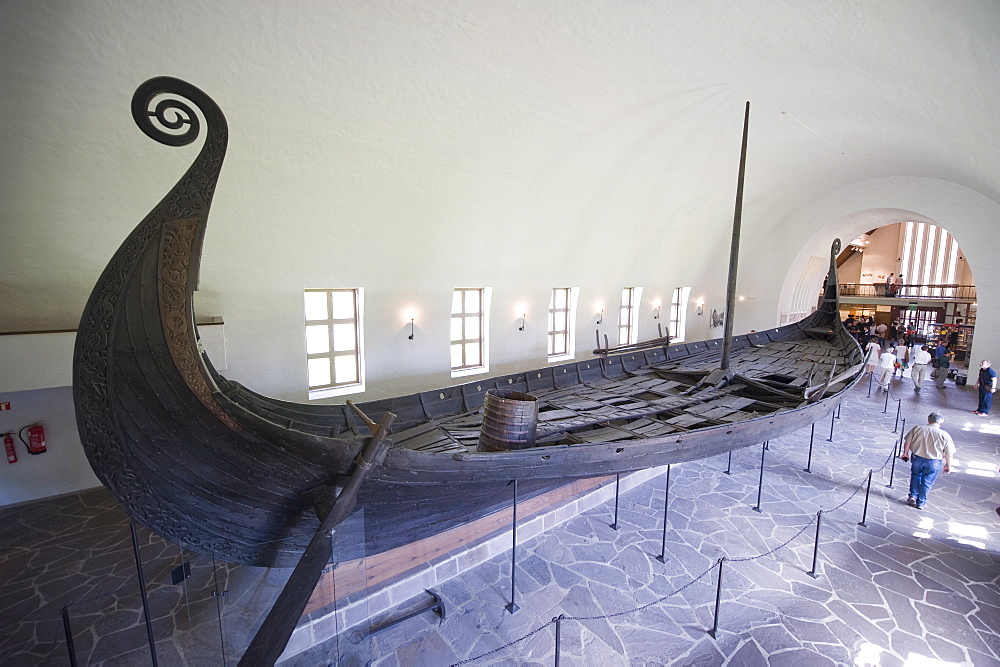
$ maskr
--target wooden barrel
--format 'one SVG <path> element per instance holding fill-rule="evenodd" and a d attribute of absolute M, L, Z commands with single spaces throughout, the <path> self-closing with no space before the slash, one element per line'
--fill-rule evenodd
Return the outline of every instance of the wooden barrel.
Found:
<path fill-rule="evenodd" d="M 537 427 L 538 409 L 536 397 L 525 393 L 507 390 L 490 389 L 486 392 L 484 404 L 483 419 L 478 448 L 481 451 L 503 451 L 534 447 Z"/>

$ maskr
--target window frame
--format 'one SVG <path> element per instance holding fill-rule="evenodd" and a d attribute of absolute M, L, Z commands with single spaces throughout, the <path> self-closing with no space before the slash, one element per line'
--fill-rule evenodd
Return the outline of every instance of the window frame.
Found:
<path fill-rule="evenodd" d="M 686 326 L 687 312 L 690 300 L 690 286 L 681 286 L 674 289 L 672 293 L 671 300 L 670 312 L 668 320 L 668 332 L 671 342 L 683 342 L 686 338 Z"/>
<path fill-rule="evenodd" d="M 638 344 L 638 325 L 639 305 L 641 301 L 642 287 L 622 287 L 618 321 L 618 345 Z M 622 339 L 623 329 L 626 333 L 626 339 Z M 629 299 L 626 304 L 626 295 Z"/>
<path fill-rule="evenodd" d="M 479 325 L 478 338 L 470 338 L 466 337 L 455 339 L 450 336 L 449 356 L 454 345 L 462 345 L 462 359 L 464 363 L 466 356 L 466 348 L 472 344 L 478 343 L 478 348 L 480 360 L 480 364 L 465 364 L 458 366 L 451 365 L 451 377 L 455 378 L 489 372 L 489 315 L 492 289 L 487 287 L 474 288 L 468 287 L 453 288 L 452 297 L 452 310 L 450 320 L 452 324 L 456 318 L 463 320 L 460 326 L 461 336 L 467 336 L 465 320 L 474 317 L 479 317 Z M 479 311 L 470 313 L 466 311 L 466 295 L 470 292 L 479 292 Z M 462 292 L 461 303 L 462 312 L 456 313 L 454 309 L 455 294 Z"/>
<path fill-rule="evenodd" d="M 312 400 L 364 392 L 365 388 L 364 338 L 363 331 L 363 288 L 305 288 L 304 293 L 324 293 L 326 297 L 326 307 L 327 317 L 320 319 L 308 319 L 308 313 L 304 313 L 304 333 L 306 337 L 306 367 L 308 398 Z M 331 383 L 322 385 L 310 385 L 309 368 L 309 360 L 329 358 Z M 334 326 L 348 324 L 353 324 L 354 350 L 336 351 L 334 341 Z M 325 352 L 309 352 L 308 330 L 309 326 L 326 326 L 329 349 Z M 353 318 L 335 318 L 333 308 L 333 293 L 352 293 Z M 354 357 L 355 381 L 336 382 L 336 358 Z"/>
<path fill-rule="evenodd" d="M 579 287 L 567 287 L 563 288 L 551 288 L 550 299 L 548 314 L 547 357 L 548 362 L 557 362 L 571 360 L 575 357 L 575 347 L 576 313 L 579 291 Z M 554 344 L 555 336 L 560 333 L 565 334 L 565 349 L 558 352 L 554 351 Z M 566 309 L 559 309 L 555 308 L 557 291 L 565 290 Z M 556 314 L 565 310 L 565 330 L 555 329 Z"/>

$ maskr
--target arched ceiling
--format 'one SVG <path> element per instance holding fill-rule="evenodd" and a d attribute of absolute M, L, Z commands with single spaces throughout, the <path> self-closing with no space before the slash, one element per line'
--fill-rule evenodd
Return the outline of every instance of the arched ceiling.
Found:
<path fill-rule="evenodd" d="M 938 180 L 1000 202 L 1000 145 L 994 116 L 1000 105 L 1000 3 L 976 1 L 785 2 L 539 1 L 369 0 L 365 2 L 267 2 L 246 0 L 129 2 L 31 0 L 1 4 L 0 122 L 0 210 L 7 261 L 1 280 L 7 322 L 26 327 L 72 325 L 100 268 L 123 237 L 123 221 L 137 221 L 182 171 L 191 154 L 150 146 L 127 118 L 128 99 L 139 82 L 162 73 L 188 79 L 213 96 L 230 118 L 230 153 L 214 209 L 219 233 L 206 239 L 201 302 L 228 315 L 240 299 L 280 300 L 271 286 L 325 283 L 330 265 L 383 292 L 404 272 L 407 289 L 421 290 L 530 272 L 546 288 L 556 280 L 596 290 L 628 284 L 687 285 L 716 304 L 724 289 L 744 101 L 752 102 L 743 232 L 748 253 L 741 265 L 741 284 L 762 294 L 759 326 L 772 324 L 782 283 L 802 254 L 826 254 L 834 221 L 808 215 L 836 213 L 843 229 L 871 228 L 872 220 L 843 223 L 843 217 L 868 208 L 911 208 L 906 202 L 865 200 L 863 209 L 843 209 L 834 199 L 857 184 L 896 179 Z"/>

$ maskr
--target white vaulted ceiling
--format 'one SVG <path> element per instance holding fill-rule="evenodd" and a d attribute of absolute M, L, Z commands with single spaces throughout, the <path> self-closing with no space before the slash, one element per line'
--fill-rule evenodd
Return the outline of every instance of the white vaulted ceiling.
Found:
<path fill-rule="evenodd" d="M 591 341 L 590 309 L 599 301 L 614 306 L 622 285 L 642 284 L 650 299 L 686 284 L 711 307 L 723 306 L 744 102 L 752 102 L 739 289 L 751 298 L 736 327 L 773 327 L 812 256 L 824 256 L 834 235 L 846 237 L 904 218 L 932 220 L 957 235 L 981 287 L 1000 288 L 996 226 L 1000 210 L 1000 147 L 995 119 L 1000 102 L 1000 4 L 993 2 L 737 2 L 591 1 L 482 2 L 433 0 L 320 2 L 4 1 L 0 7 L 0 164 L 1 314 L 6 330 L 74 326 L 93 282 L 126 233 L 176 180 L 196 149 L 168 149 L 152 143 L 131 125 L 128 100 L 138 83 L 161 74 L 189 80 L 217 100 L 230 121 L 230 148 L 205 245 L 199 309 L 226 318 L 231 372 L 256 388 L 291 397 L 304 396 L 301 288 L 365 286 L 373 392 L 393 395 L 406 386 L 446 385 L 449 290 L 456 286 L 494 286 L 497 368 L 544 364 L 544 312 L 552 285 L 581 286 L 582 351 Z M 423 348 L 407 347 L 399 313 L 410 305 L 421 311 Z M 506 338 L 517 301 L 526 301 L 535 337 Z M 1000 355 L 1000 342 L 977 335 L 977 346 Z M 995 309 L 981 297 L 988 330 Z M 693 337 L 709 332 L 692 316 Z"/>

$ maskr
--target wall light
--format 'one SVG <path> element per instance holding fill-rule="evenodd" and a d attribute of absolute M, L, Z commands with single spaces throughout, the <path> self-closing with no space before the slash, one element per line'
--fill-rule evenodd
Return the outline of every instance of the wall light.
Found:
<path fill-rule="evenodd" d="M 404 322 L 408 321 L 410 325 L 410 333 L 408 337 L 409 340 L 413 340 L 415 332 L 415 322 L 416 310 L 413 308 L 408 308 L 403 311 Z"/>
<path fill-rule="evenodd" d="M 655 313 L 653 317 L 654 320 L 658 320 L 660 317 L 661 303 L 659 300 L 655 300 L 652 305 L 653 305 Z"/>
<path fill-rule="evenodd" d="M 526 322 L 526 313 L 524 313 L 521 318 L 522 320 L 521 326 L 519 327 L 519 331 L 524 331 Z"/>
<path fill-rule="evenodd" d="M 598 315 L 596 324 L 600 326 L 603 322 L 603 317 L 604 311 L 602 307 Z"/>
<path fill-rule="evenodd" d="M 696 314 L 701 317 L 704 313 L 704 300 L 701 300 L 697 301 L 697 307 Z"/>

